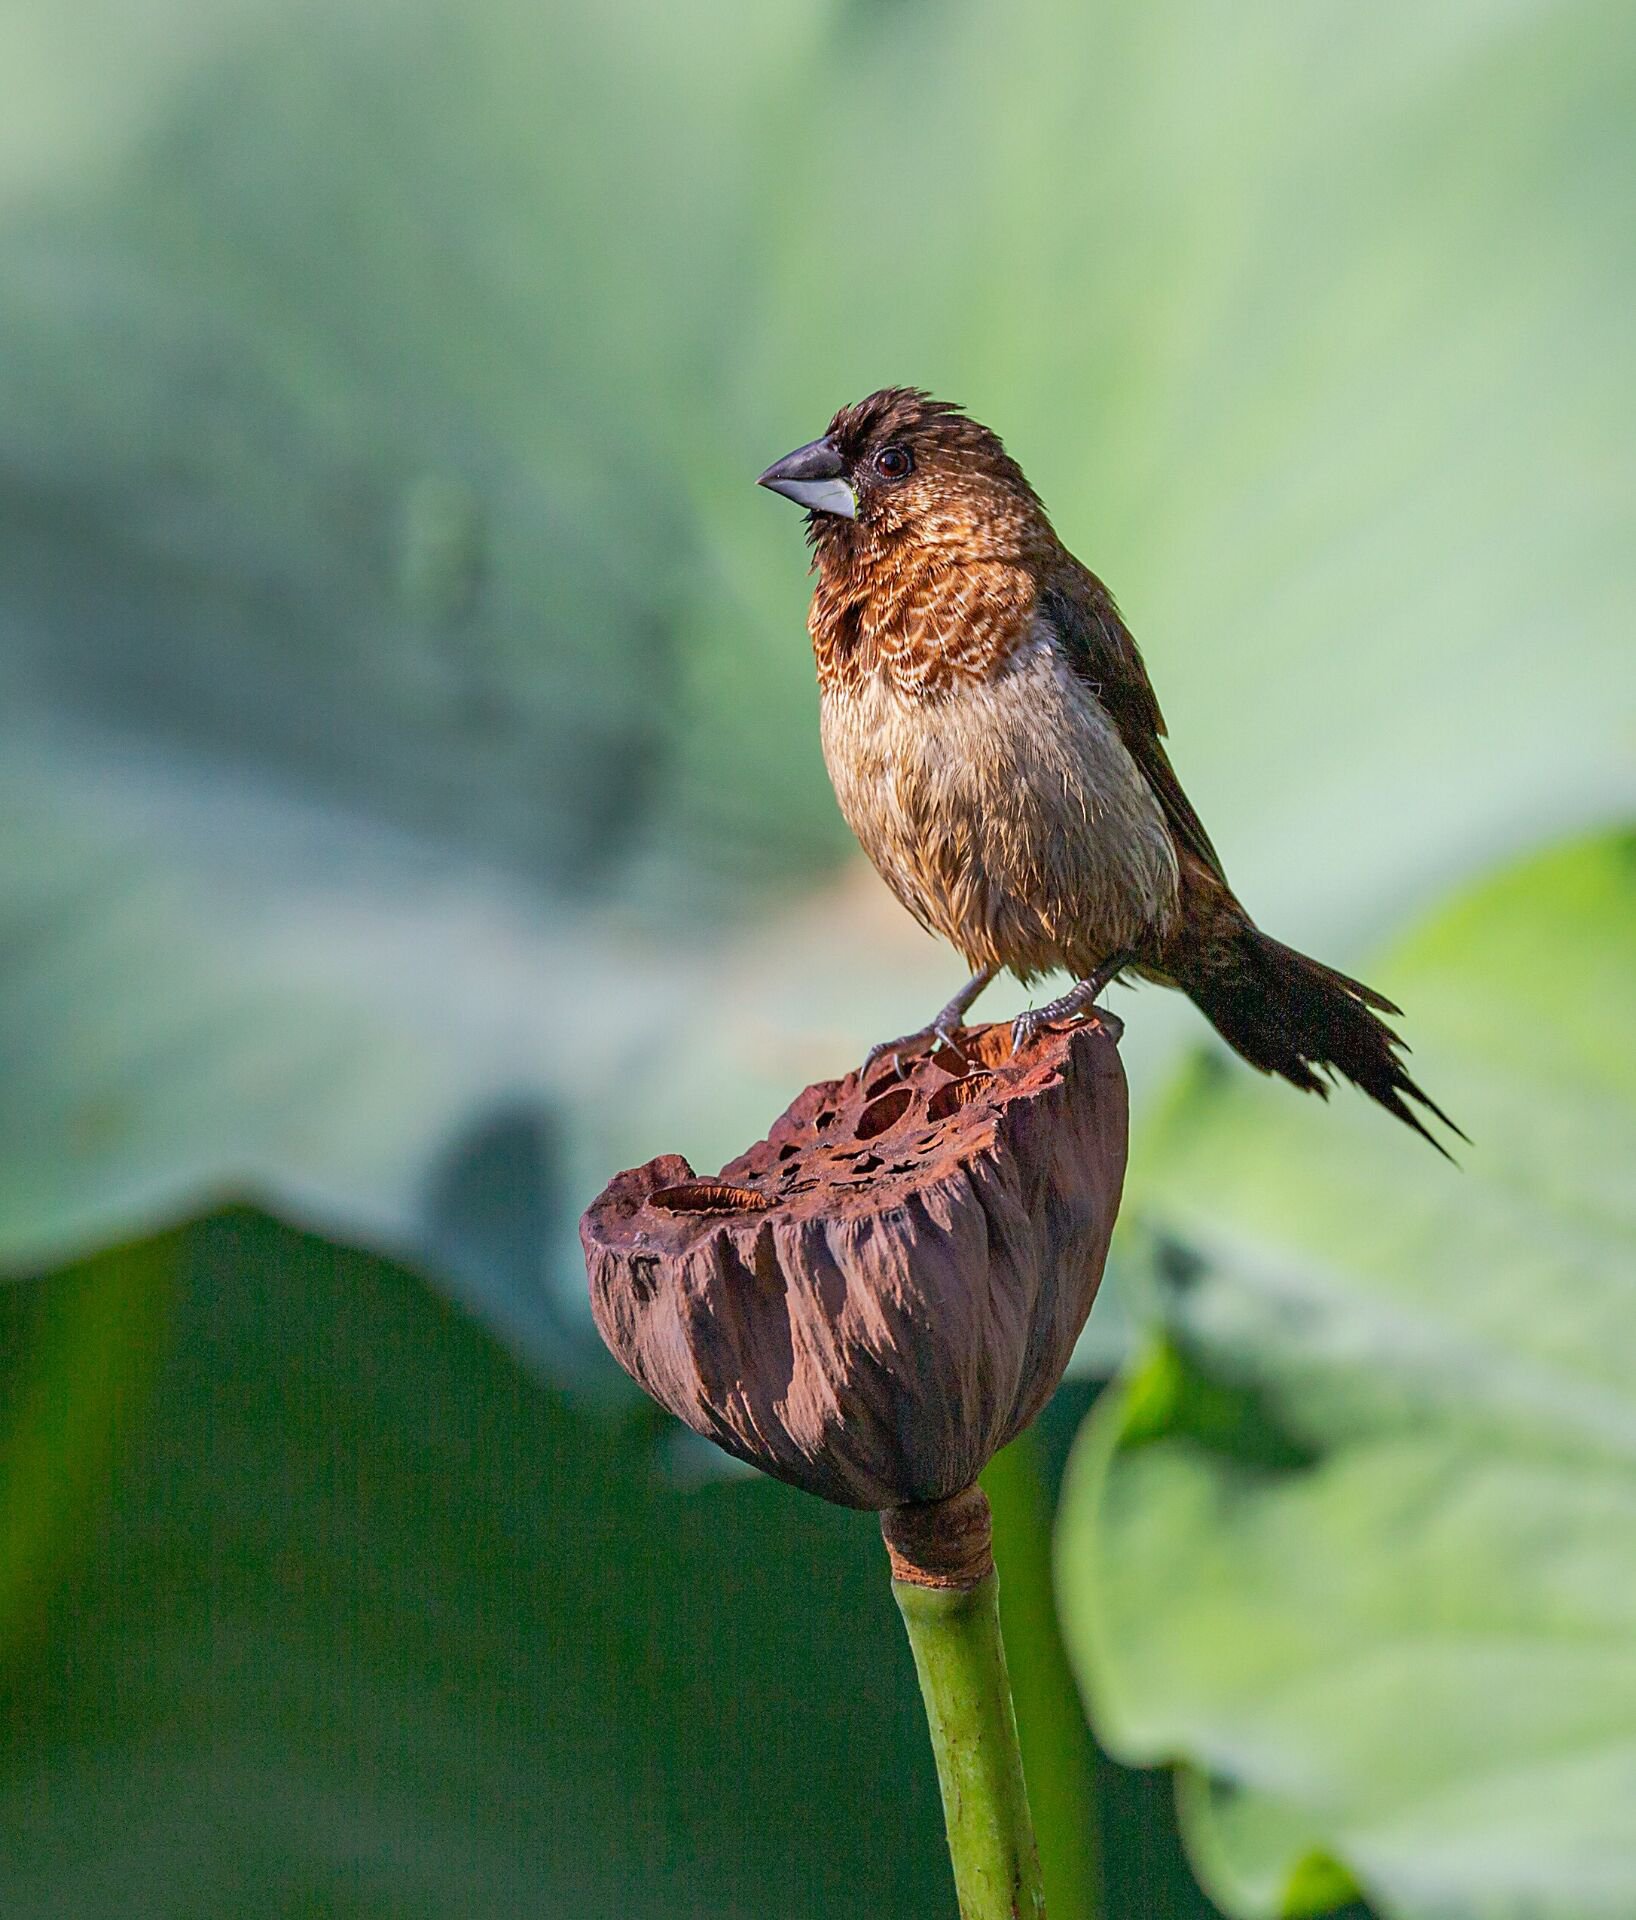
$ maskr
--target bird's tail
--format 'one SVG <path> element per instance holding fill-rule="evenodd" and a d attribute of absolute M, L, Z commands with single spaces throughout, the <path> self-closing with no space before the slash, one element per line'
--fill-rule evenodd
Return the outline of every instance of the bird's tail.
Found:
<path fill-rule="evenodd" d="M 1401 1010 L 1367 986 L 1276 941 L 1246 921 L 1174 976 L 1228 1044 L 1252 1066 L 1326 1098 L 1336 1075 L 1347 1079 L 1449 1157 L 1407 1101 L 1413 1101 L 1464 1140 L 1466 1136 L 1411 1078 L 1399 1056 L 1408 1048 L 1379 1015 L 1398 1015 Z"/>

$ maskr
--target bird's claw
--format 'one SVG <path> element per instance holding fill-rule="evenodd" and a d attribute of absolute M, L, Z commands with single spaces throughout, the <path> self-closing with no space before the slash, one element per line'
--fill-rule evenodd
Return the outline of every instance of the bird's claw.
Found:
<path fill-rule="evenodd" d="M 1015 1057 L 1025 1051 L 1048 1023 L 1046 1011 L 1042 1009 L 1028 1009 L 1016 1016 L 1011 1024 L 1012 1053 Z"/>
<path fill-rule="evenodd" d="M 1099 1003 L 1090 1009 L 1090 1014 L 1111 1040 L 1116 1044 L 1122 1040 L 1126 1026 L 1121 1017 Z"/>
<path fill-rule="evenodd" d="M 1122 1038 L 1124 1026 L 1119 1017 L 1095 1002 L 1094 994 L 1077 990 L 1044 1007 L 1025 1010 L 1014 1019 L 1011 1026 L 1013 1056 L 1020 1054 L 1048 1027 L 1060 1023 L 1092 1019 L 1098 1022 L 1116 1043 Z"/>
<path fill-rule="evenodd" d="M 900 1050 L 916 1041 L 921 1035 L 907 1035 L 897 1039 L 876 1043 L 866 1053 L 860 1072 L 860 1077 L 866 1077 L 878 1062 L 889 1053 L 892 1057 L 895 1070 L 901 1078 Z"/>
<path fill-rule="evenodd" d="M 949 1024 L 938 1022 L 930 1031 L 935 1044 L 932 1050 L 934 1054 L 940 1049 L 946 1049 L 959 1060 L 963 1068 L 969 1067 L 970 1059 L 956 1036 L 965 1031 L 963 1023 L 957 1022 Z"/>

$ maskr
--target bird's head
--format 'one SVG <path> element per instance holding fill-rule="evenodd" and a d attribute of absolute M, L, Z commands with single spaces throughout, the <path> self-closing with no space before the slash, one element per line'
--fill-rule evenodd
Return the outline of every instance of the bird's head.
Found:
<path fill-rule="evenodd" d="M 861 541 L 874 547 L 910 544 L 947 551 L 949 557 L 966 559 L 1020 554 L 1050 532 L 1040 502 L 996 435 L 949 403 L 936 400 L 918 389 L 887 387 L 836 413 L 823 436 L 779 460 L 757 482 L 807 508 L 809 535 L 821 557 L 830 546 L 848 552 Z"/>

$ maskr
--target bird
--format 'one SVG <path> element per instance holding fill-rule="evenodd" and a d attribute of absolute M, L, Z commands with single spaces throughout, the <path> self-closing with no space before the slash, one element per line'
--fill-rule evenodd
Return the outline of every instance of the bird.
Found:
<path fill-rule="evenodd" d="M 822 751 L 841 811 L 871 862 L 911 915 L 962 953 L 972 977 L 925 1029 L 871 1050 L 870 1061 L 931 1041 L 955 1048 L 975 1000 L 1004 969 L 1025 984 L 1063 970 L 1073 988 L 1012 1021 L 1012 1050 L 1021 1051 L 1043 1027 L 1089 1015 L 1109 983 L 1143 980 L 1185 992 L 1235 1054 L 1256 1069 L 1326 1098 L 1337 1080 L 1349 1081 L 1446 1155 L 1423 1114 L 1467 1138 L 1406 1071 L 1406 1044 L 1386 1021 L 1402 1011 L 1373 988 L 1263 933 L 1239 900 L 1167 753 L 1165 723 L 1138 648 L 1107 586 L 1058 539 L 1041 500 L 998 436 L 959 407 L 913 387 L 886 387 L 836 412 L 824 433 L 768 467 L 757 483 L 804 508 L 815 582 L 808 622 L 818 681 Z"/>

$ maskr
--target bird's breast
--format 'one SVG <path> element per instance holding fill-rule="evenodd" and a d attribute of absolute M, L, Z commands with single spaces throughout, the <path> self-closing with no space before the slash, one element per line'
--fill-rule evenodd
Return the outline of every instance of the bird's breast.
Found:
<path fill-rule="evenodd" d="M 843 813 L 874 864 L 911 912 L 962 951 L 974 966 L 1005 965 L 1026 978 L 1061 967 L 1080 973 L 1165 926 L 1176 908 L 1176 852 L 1159 804 L 1089 685 L 1076 675 L 1047 630 L 1036 624 L 996 671 L 978 680 L 961 680 L 932 697 L 881 670 L 822 693 L 824 755 Z"/>

